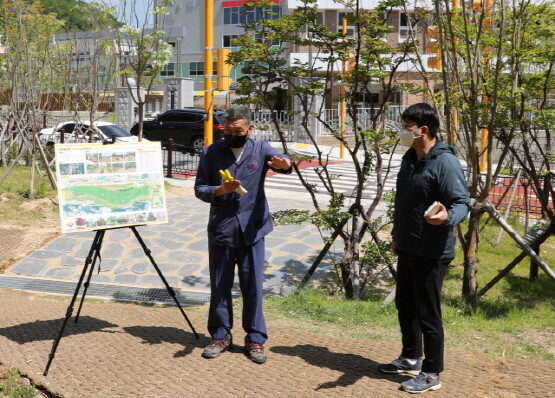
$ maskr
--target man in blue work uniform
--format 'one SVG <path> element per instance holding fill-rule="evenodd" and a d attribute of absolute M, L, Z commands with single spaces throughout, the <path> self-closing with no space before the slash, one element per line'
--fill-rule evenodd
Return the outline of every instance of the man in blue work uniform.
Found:
<path fill-rule="evenodd" d="M 378 365 L 378 369 L 385 373 L 409 373 L 417 376 L 402 383 L 401 388 L 411 394 L 440 389 L 441 385 L 439 373 L 444 369 L 444 336 L 440 306 L 442 286 L 446 268 L 454 257 L 454 239 L 453 228 L 465 219 L 470 209 L 469 196 L 461 165 L 454 155 L 456 150 L 438 140 L 439 119 L 437 113 L 428 103 L 418 103 L 407 108 L 402 114 L 403 128 L 399 133 L 401 144 L 410 147 L 403 157 L 397 179 L 392 236 L 392 246 L 394 253 L 398 255 L 395 304 L 397 308 L 402 337 L 402 355 L 390 363 Z"/>
<path fill-rule="evenodd" d="M 257 141 L 248 137 L 254 129 L 250 111 L 245 105 L 228 109 L 224 115 L 225 122 L 224 139 L 203 149 L 195 182 L 195 197 L 211 204 L 208 226 L 209 264 L 211 287 L 211 297 L 208 321 L 208 330 L 212 338 L 211 344 L 205 348 L 202 355 L 206 358 L 216 358 L 232 345 L 233 314 L 231 292 L 237 264 L 240 287 L 243 299 L 243 309 L 242 326 L 247 334 L 245 338 L 245 352 L 254 363 L 265 363 L 267 358 L 263 345 L 268 338 L 262 306 L 265 246 L 264 238 L 273 228 L 264 189 L 265 176 L 269 168 L 279 172 L 291 173 L 291 162 L 289 158 L 280 154 L 267 141 Z M 223 182 L 220 170 L 228 170 L 235 179 Z"/>

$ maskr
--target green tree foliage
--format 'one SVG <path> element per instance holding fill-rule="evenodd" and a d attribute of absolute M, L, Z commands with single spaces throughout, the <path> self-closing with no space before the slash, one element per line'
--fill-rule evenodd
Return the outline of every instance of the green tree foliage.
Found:
<path fill-rule="evenodd" d="M 459 115 L 458 125 L 448 116 L 445 124 L 449 139 L 457 144 L 467 162 L 467 177 L 470 194 L 475 200 L 466 232 L 460 234 L 465 260 L 463 295 L 472 305 L 476 305 L 479 237 L 481 220 L 491 191 L 501 170 L 522 168 L 524 176 L 542 203 L 543 211 L 551 223 L 555 223 L 553 179 L 554 172 L 552 131 L 555 126 L 555 105 L 552 99 L 555 82 L 553 71 L 555 64 L 555 33 L 551 22 L 555 14 L 555 3 L 551 1 L 537 1 L 519 0 L 511 2 L 487 0 L 470 2 L 456 2 L 452 0 L 442 0 L 434 3 L 433 13 L 442 52 L 443 69 L 433 80 L 429 71 L 422 69 L 423 74 L 428 77 L 428 90 L 435 95 L 435 99 L 445 110 L 446 116 Z"/>
<path fill-rule="evenodd" d="M 63 31 L 67 32 L 86 31 L 97 29 L 105 29 L 122 25 L 117 20 L 115 16 L 107 14 L 102 11 L 102 7 L 98 4 L 92 4 L 79 0 L 43 0 L 45 12 L 56 14 L 57 18 L 64 21 Z M 28 2 L 32 2 L 32 0 L 25 0 Z"/>
<path fill-rule="evenodd" d="M 146 20 L 139 15 L 136 5 L 138 0 L 130 0 L 126 5 L 131 9 L 130 13 L 124 13 L 119 17 L 125 23 L 119 28 L 114 30 L 115 42 L 115 51 L 122 59 L 122 67 L 117 74 L 124 78 L 124 83 L 132 95 L 132 99 L 138 109 L 137 115 L 138 121 L 139 140 L 142 140 L 143 131 L 144 109 L 146 101 L 142 88 L 149 91 L 156 81 L 157 76 L 168 63 L 173 53 L 173 48 L 167 42 L 167 32 L 163 30 L 165 17 L 168 13 L 168 6 L 173 4 L 175 0 L 147 0 L 144 4 L 146 10 L 154 15 L 157 23 L 153 29 L 147 29 Z M 130 84 L 130 77 L 138 83 L 134 86 Z"/>

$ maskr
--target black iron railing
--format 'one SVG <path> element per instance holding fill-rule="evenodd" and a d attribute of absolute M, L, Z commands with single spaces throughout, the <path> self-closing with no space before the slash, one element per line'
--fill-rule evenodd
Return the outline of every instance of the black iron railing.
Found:
<path fill-rule="evenodd" d="M 192 152 L 192 150 L 179 145 L 174 144 L 172 139 L 170 139 L 167 144 L 168 145 L 163 146 L 163 160 L 164 174 L 168 177 L 179 177 L 186 178 L 195 176 L 198 166 L 200 155 Z"/>

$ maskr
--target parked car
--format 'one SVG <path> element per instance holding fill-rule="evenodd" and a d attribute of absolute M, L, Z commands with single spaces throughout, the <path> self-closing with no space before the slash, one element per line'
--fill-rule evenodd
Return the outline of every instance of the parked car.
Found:
<path fill-rule="evenodd" d="M 204 145 L 204 121 L 206 117 L 206 112 L 201 108 L 186 108 L 169 110 L 151 120 L 147 120 L 143 121 L 143 136 L 149 140 L 154 141 L 161 141 L 165 146 L 170 138 L 185 151 L 195 154 L 200 154 Z M 223 115 L 225 111 L 215 110 L 213 118 L 213 142 L 220 140 L 223 136 L 224 124 Z M 131 128 L 131 134 L 138 135 L 138 123 Z"/>
<path fill-rule="evenodd" d="M 62 133 L 64 138 L 63 143 L 99 142 L 106 143 L 112 142 L 113 137 L 115 137 L 115 142 L 138 142 L 138 138 L 132 135 L 121 127 L 113 123 L 101 121 L 96 121 L 91 124 L 90 121 L 67 121 L 59 124 L 55 127 L 40 129 L 39 138 L 45 145 L 52 145 L 55 143 L 61 143 Z"/>

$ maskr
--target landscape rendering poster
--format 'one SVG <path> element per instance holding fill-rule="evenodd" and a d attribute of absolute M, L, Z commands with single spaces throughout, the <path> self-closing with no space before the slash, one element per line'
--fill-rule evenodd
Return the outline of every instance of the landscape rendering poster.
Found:
<path fill-rule="evenodd" d="M 55 152 L 61 226 L 62 232 L 87 231 L 136 225 L 165 223 L 168 219 L 167 214 L 160 142 L 143 142 L 141 143 L 120 143 L 107 145 L 97 144 L 55 144 Z"/>

